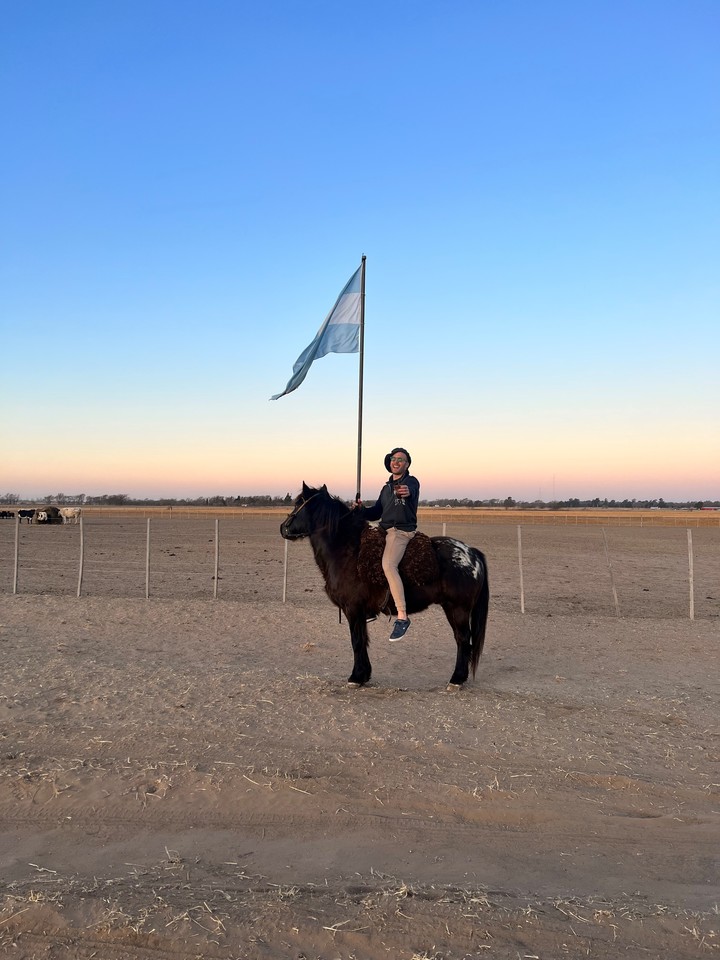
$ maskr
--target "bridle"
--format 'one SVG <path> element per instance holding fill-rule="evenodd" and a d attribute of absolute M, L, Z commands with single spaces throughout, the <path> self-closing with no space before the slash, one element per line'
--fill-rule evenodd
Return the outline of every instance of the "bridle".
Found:
<path fill-rule="evenodd" d="M 285 523 L 287 523 L 298 515 L 301 510 L 313 499 L 323 491 L 317 491 L 313 495 L 307 498 L 303 499 L 301 503 L 296 506 L 292 512 L 286 519 Z"/>

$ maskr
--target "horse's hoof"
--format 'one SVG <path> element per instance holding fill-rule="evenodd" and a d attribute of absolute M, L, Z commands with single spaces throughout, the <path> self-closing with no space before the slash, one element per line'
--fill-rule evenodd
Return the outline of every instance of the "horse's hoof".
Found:
<path fill-rule="evenodd" d="M 359 689 L 362 685 L 361 683 L 349 680 L 347 682 L 347 687 L 353 689 Z"/>
<path fill-rule="evenodd" d="M 446 690 L 448 692 L 457 692 L 463 689 L 463 684 L 448 683 Z"/>

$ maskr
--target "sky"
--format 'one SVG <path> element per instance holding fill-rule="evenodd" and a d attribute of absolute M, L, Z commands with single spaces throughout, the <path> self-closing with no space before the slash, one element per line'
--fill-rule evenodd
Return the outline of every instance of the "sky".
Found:
<path fill-rule="evenodd" d="M 315 362 L 300 389 L 273 402 L 363 255 L 367 256 L 361 454 L 362 496 L 374 499 L 385 480 L 384 456 L 398 444 L 410 451 L 423 498 L 714 500 L 720 498 L 720 270 L 720 5 L 714 0 L 503 0 L 339 2 L 335 0 L 63 0 L 5 1 L 0 39 L 0 102 L 4 132 L 0 163 L 0 403 L 0 489 L 22 496 L 124 494 L 142 498 L 296 493 L 304 480 L 348 499 L 357 491 L 359 355 L 329 355 Z"/>

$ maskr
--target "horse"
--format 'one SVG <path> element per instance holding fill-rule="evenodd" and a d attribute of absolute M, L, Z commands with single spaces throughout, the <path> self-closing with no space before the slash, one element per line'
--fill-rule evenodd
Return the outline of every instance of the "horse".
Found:
<path fill-rule="evenodd" d="M 372 670 L 368 652 L 367 622 L 381 613 L 391 615 L 397 613 L 381 569 L 363 562 L 363 544 L 371 531 L 369 523 L 337 497 L 330 494 L 325 485 L 314 489 L 303 482 L 302 490 L 295 500 L 293 509 L 280 526 L 281 537 L 291 541 L 309 537 L 317 564 L 324 577 L 326 594 L 348 620 L 354 659 L 353 670 L 347 682 L 351 687 L 360 687 L 370 682 Z M 474 678 L 485 639 L 489 602 L 489 590 L 486 559 L 481 551 L 454 538 L 441 536 L 431 538 L 418 533 L 410 542 L 399 569 L 404 581 L 408 613 L 420 612 L 435 603 L 441 606 L 453 631 L 457 647 L 456 666 L 446 689 L 458 691 L 467 680 L 471 669 Z M 406 571 L 413 560 L 413 544 L 425 540 L 431 563 L 423 565 L 424 575 L 410 577 Z"/>

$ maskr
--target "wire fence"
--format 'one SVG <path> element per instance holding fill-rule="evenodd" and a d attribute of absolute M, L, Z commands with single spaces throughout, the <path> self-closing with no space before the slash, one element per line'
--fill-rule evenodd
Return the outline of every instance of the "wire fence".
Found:
<path fill-rule="evenodd" d="M 679 527 L 683 528 L 720 527 L 720 508 L 689 509 L 610 507 L 589 507 L 549 509 L 518 507 L 503 507 L 429 506 L 419 507 L 418 514 L 420 524 L 503 524 L 581 526 Z M 285 507 L 245 505 L 217 506 L 178 505 L 174 506 L 147 505 L 107 506 L 86 505 L 80 508 L 86 520 L 128 519 L 187 520 L 210 518 L 226 520 L 245 520 L 262 519 L 276 521 L 278 525 L 291 509 L 292 503 Z M 14 516 L 18 508 L 41 510 L 46 506 L 30 503 L 11 506 L 10 511 Z"/>
<path fill-rule="evenodd" d="M 279 536 L 279 523 L 285 514 L 277 511 L 268 515 L 179 517 L 85 516 L 79 524 L 43 525 L 0 522 L 0 593 L 23 595 L 49 594 L 82 597 L 124 597 L 179 600 L 190 598 L 264 603 L 281 601 L 297 605 L 328 604 L 323 581 L 307 541 L 287 543 Z M 487 555 L 493 610 L 557 615 L 720 619 L 720 528 L 575 524 L 529 524 L 521 523 L 427 521 L 422 515 L 419 529 L 430 536 L 448 534 L 479 548 Z"/>

